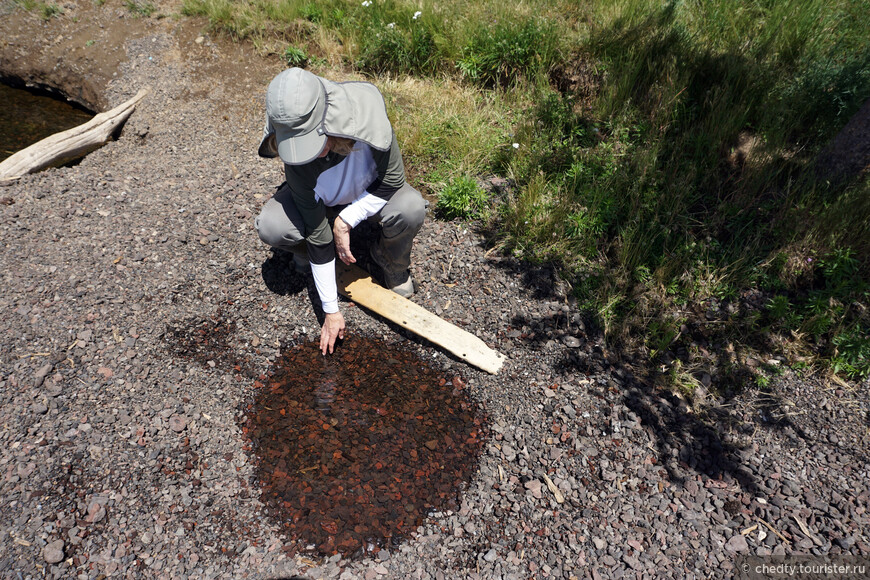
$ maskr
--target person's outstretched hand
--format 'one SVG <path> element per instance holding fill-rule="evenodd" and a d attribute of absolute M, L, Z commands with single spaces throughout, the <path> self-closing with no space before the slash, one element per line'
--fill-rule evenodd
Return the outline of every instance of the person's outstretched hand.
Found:
<path fill-rule="evenodd" d="M 340 311 L 335 313 L 329 313 L 325 314 L 325 319 L 321 330 L 320 347 L 323 355 L 334 352 L 334 346 L 337 339 L 344 339 L 345 321 Z"/>
<path fill-rule="evenodd" d="M 350 247 L 350 234 L 351 228 L 340 216 L 334 219 L 333 233 L 336 250 L 339 258 L 344 264 L 348 265 L 356 262 L 356 258 L 352 255 Z"/>

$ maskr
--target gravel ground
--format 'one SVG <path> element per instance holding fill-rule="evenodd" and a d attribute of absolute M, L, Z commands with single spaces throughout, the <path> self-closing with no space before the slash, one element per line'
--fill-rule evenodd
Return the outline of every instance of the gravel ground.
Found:
<path fill-rule="evenodd" d="M 4 578 L 282 578 L 300 574 L 307 578 L 731 578 L 737 556 L 775 554 L 870 555 L 867 386 L 831 384 L 811 375 L 783 374 L 765 394 L 754 391 L 695 408 L 636 379 L 601 338 L 586 330 L 565 288 L 551 273 L 487 251 L 480 237 L 464 225 L 428 219 L 414 248 L 415 301 L 480 337 L 509 358 L 495 377 L 476 370 L 357 307 L 342 305 L 351 331 L 403 343 L 449 375 L 461 376 L 474 400 L 486 410 L 492 425 L 476 471 L 459 496 L 458 509 L 434 513 L 403 543 L 361 558 L 319 558 L 287 552 L 279 525 L 264 514 L 239 422 L 256 376 L 266 373 L 284 347 L 318 338 L 310 280 L 289 271 L 287 256 L 273 256 L 253 231 L 253 217 L 281 179 L 280 164 L 259 159 L 255 152 L 261 127 L 261 96 L 278 65 L 166 23 L 149 22 L 123 46 L 127 57 L 105 89 L 105 101 L 117 105 L 147 85 L 151 90 L 117 139 L 75 165 L 33 175 L 0 189 L 0 239 L 3 245 L 0 333 L 0 575 Z M 208 350 L 190 359 L 182 337 L 215 328 Z"/>

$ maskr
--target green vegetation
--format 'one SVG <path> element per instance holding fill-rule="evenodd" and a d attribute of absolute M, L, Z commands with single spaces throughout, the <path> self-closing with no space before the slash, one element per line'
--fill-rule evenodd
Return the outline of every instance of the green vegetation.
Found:
<path fill-rule="evenodd" d="M 149 0 L 125 0 L 125 5 L 128 11 L 137 16 L 142 17 L 147 17 L 152 15 L 156 10 L 156 6 Z"/>
<path fill-rule="evenodd" d="M 460 176 L 451 180 L 439 194 L 436 207 L 437 212 L 445 219 L 479 219 L 487 216 L 489 200 L 487 194 L 471 176 Z"/>
<path fill-rule="evenodd" d="M 38 0 L 13 0 L 11 6 L 17 5 L 17 6 L 26 11 L 36 11 L 43 20 L 47 21 L 55 17 L 60 16 L 64 13 L 63 7 L 54 2 L 42 2 Z"/>
<path fill-rule="evenodd" d="M 515 86 L 524 80 L 534 79 L 547 72 L 557 57 L 556 35 L 558 31 L 554 25 L 533 19 L 517 21 L 508 21 L 482 27 L 474 32 L 464 45 L 456 65 L 465 77 L 489 87 L 497 86 L 510 87 Z"/>
<path fill-rule="evenodd" d="M 54 17 L 63 14 L 64 10 L 61 6 L 53 2 L 49 2 L 45 3 L 38 3 L 40 15 L 43 20 L 49 20 Z"/>
<path fill-rule="evenodd" d="M 305 51 L 300 48 L 293 46 L 288 46 L 284 52 L 284 60 L 289 67 L 304 67 L 308 61 L 308 56 Z"/>
<path fill-rule="evenodd" d="M 383 0 L 183 0 L 184 14 L 205 16 L 214 29 L 283 57 L 290 65 L 313 66 L 324 76 L 342 76 L 326 65 L 368 76 L 383 89 L 414 181 L 439 196 L 437 210 L 443 218 L 479 220 L 502 251 L 535 263 L 555 264 L 574 288 L 580 305 L 614 342 L 646 353 L 648 368 L 669 385 L 691 393 L 701 372 L 709 372 L 720 390 L 767 381 L 765 369 L 751 361 L 778 360 L 792 366 L 822 360 L 835 372 L 855 378 L 870 377 L 870 187 L 866 176 L 828 183 L 826 168 L 814 166 L 819 153 L 870 96 L 870 0 L 713 0 L 589 2 L 531 0 L 525 3 Z M 510 181 L 507 193 L 493 199 L 477 184 L 495 174 Z"/>

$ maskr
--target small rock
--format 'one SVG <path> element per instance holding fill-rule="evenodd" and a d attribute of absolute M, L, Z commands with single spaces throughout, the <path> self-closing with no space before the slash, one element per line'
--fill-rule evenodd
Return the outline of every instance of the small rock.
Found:
<path fill-rule="evenodd" d="M 485 561 L 489 562 L 493 562 L 497 559 L 497 554 L 495 549 L 491 549 L 486 552 L 486 553 L 483 558 Z"/>
<path fill-rule="evenodd" d="M 539 480 L 533 479 L 526 482 L 524 486 L 529 492 L 534 497 L 540 499 L 542 496 L 541 490 L 542 484 Z"/>
<path fill-rule="evenodd" d="M 850 550 L 855 543 L 855 538 L 851 536 L 846 537 L 838 538 L 833 541 L 844 550 Z"/>
<path fill-rule="evenodd" d="M 595 546 L 597 550 L 602 550 L 606 548 L 607 547 L 607 543 L 606 541 L 602 539 L 597 537 L 592 537 L 592 541 Z"/>
<path fill-rule="evenodd" d="M 43 559 L 50 564 L 56 564 L 62 561 L 64 557 L 64 544 L 63 540 L 56 540 L 46 545 L 43 551 Z"/>
<path fill-rule="evenodd" d="M 55 397 L 59 396 L 62 392 L 62 388 L 60 383 L 55 381 L 49 381 L 45 386 L 46 394 L 51 397 Z"/>
<path fill-rule="evenodd" d="M 182 432 L 186 427 L 186 420 L 183 416 L 177 415 L 170 416 L 168 421 L 170 429 L 175 432 L 178 433 Z"/>
<path fill-rule="evenodd" d="M 580 348 L 581 344 L 580 340 L 576 337 L 570 335 L 566 335 L 563 339 L 563 343 L 569 348 Z"/>
<path fill-rule="evenodd" d="M 737 533 L 728 540 L 724 546 L 725 550 L 731 553 L 740 553 L 748 551 L 749 549 L 746 539 L 742 534 Z"/>
<path fill-rule="evenodd" d="M 84 521 L 91 523 L 97 523 L 106 517 L 106 510 L 104 504 L 98 501 L 92 501 L 88 508 L 88 514 Z"/>
<path fill-rule="evenodd" d="M 635 571 L 641 571 L 645 568 L 643 566 L 637 558 L 624 554 L 621 560 L 624 562 Z"/>
<path fill-rule="evenodd" d="M 53 367 L 52 363 L 47 363 L 40 368 L 36 373 L 33 379 L 33 386 L 36 388 L 41 387 L 47 375 L 52 371 Z"/>

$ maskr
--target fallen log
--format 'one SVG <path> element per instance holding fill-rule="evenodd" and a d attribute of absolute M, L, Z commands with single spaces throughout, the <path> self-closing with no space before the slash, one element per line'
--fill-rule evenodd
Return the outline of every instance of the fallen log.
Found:
<path fill-rule="evenodd" d="M 386 318 L 452 353 L 472 365 L 492 374 L 497 373 L 503 364 L 505 356 L 489 348 L 481 339 L 431 313 L 422 307 L 373 282 L 369 274 L 355 265 L 346 265 L 337 260 L 336 272 L 339 292 L 356 303 Z"/>
<path fill-rule="evenodd" d="M 140 100 L 148 93 L 147 88 L 138 92 L 136 96 L 109 111 L 98 114 L 86 123 L 52 135 L 14 154 L 0 163 L 0 182 L 15 180 L 26 174 L 35 172 L 50 166 L 78 158 L 105 144 L 118 127 L 129 117 Z"/>

